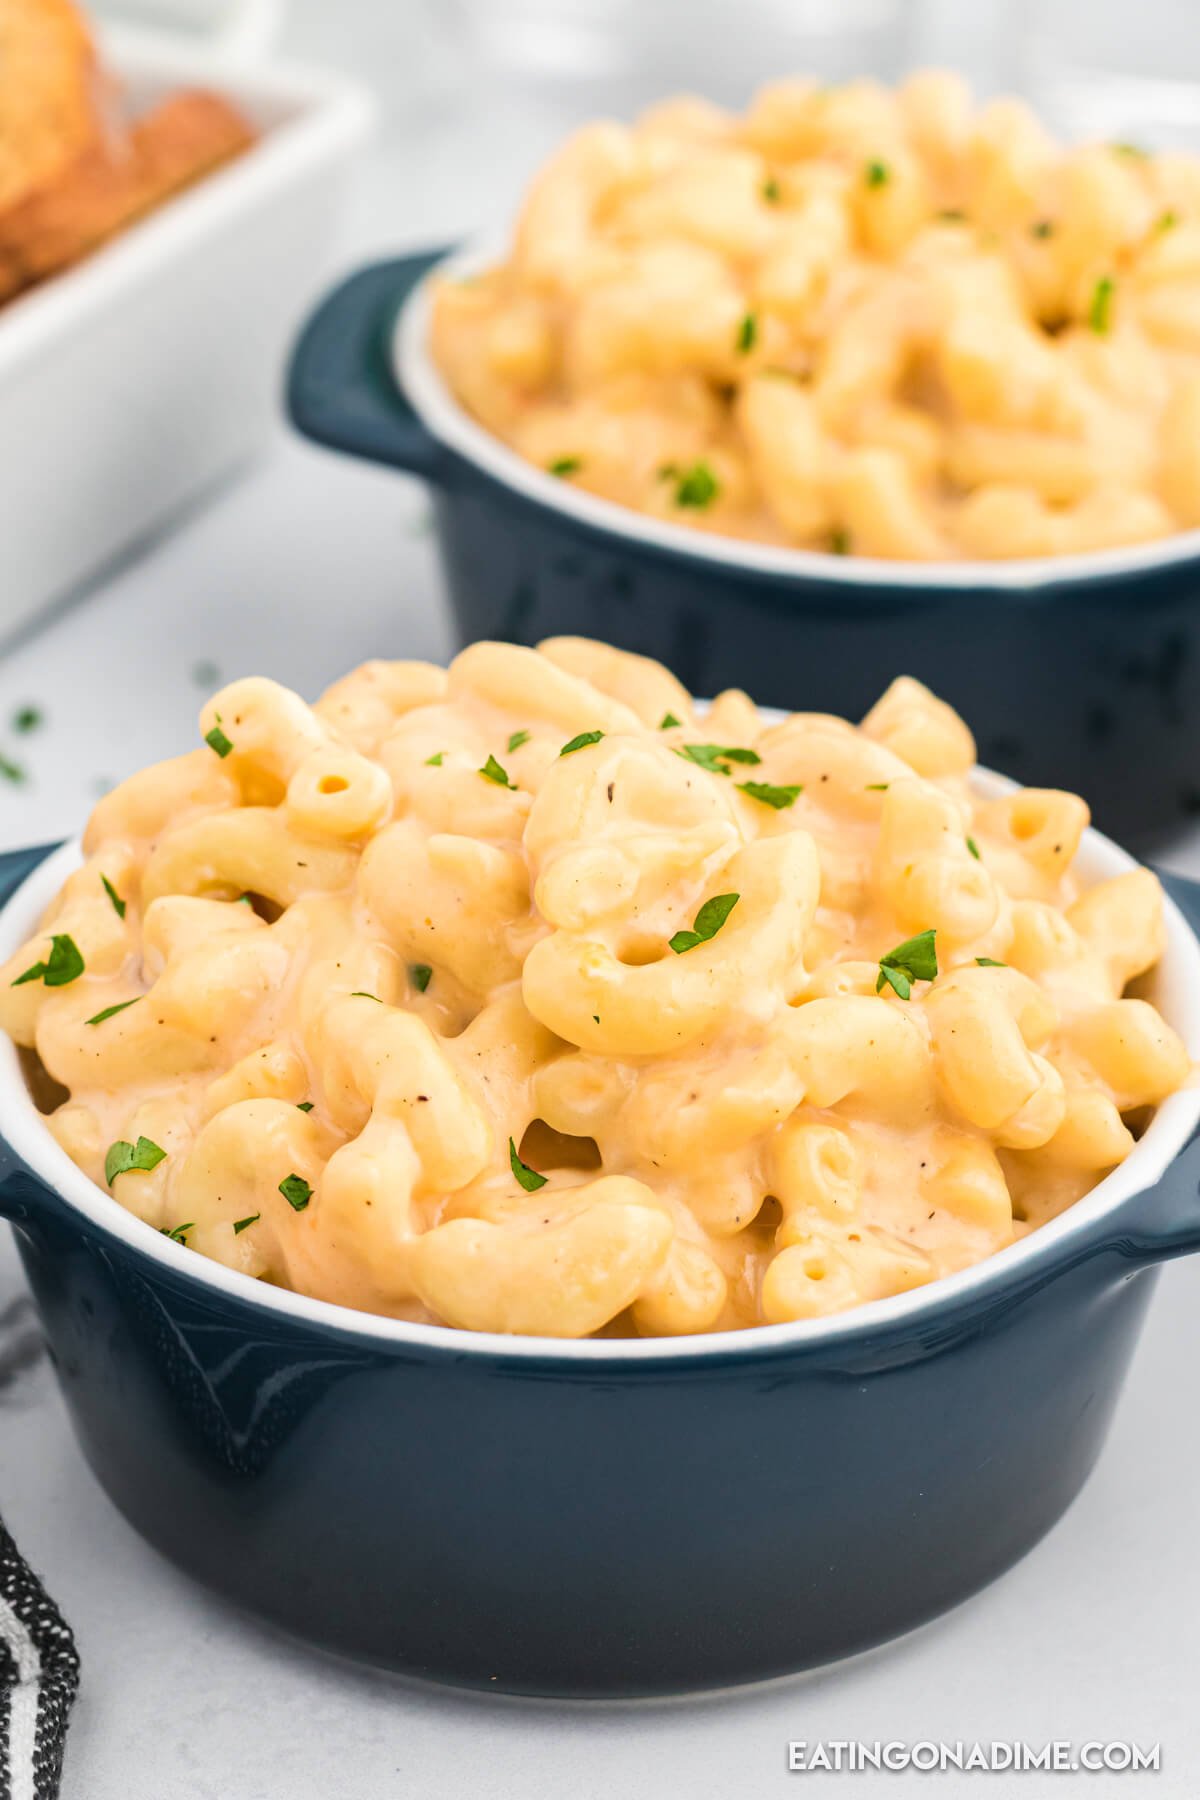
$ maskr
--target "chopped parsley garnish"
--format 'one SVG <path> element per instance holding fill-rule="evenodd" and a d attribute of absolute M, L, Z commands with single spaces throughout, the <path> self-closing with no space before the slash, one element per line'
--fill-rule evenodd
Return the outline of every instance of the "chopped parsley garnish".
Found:
<path fill-rule="evenodd" d="M 23 766 L 5 755 L 0 754 L 0 777 L 14 785 L 23 784 L 27 778 L 27 772 Z"/>
<path fill-rule="evenodd" d="M 802 784 L 779 786 L 760 782 L 749 781 L 736 784 L 739 790 L 751 798 L 777 810 L 781 810 L 791 807 L 803 789 Z"/>
<path fill-rule="evenodd" d="M 489 755 L 485 764 L 477 772 L 484 778 L 497 785 L 515 791 L 515 785 L 510 781 L 506 771 L 493 755 Z"/>
<path fill-rule="evenodd" d="M 425 759 L 425 766 L 433 766 L 437 767 L 442 765 L 446 751 L 440 751 Z"/>
<path fill-rule="evenodd" d="M 975 957 L 976 964 L 981 967 L 996 968 L 1004 968 L 1008 966 L 1004 962 L 995 960 L 987 957 Z"/>
<path fill-rule="evenodd" d="M 260 1220 L 261 1216 L 260 1212 L 233 1222 L 233 1230 L 235 1235 L 239 1235 L 249 1227 Z"/>
<path fill-rule="evenodd" d="M 1056 224 L 1052 219 L 1042 218 L 1033 222 L 1030 227 L 1030 235 L 1036 239 L 1045 240 L 1053 236 L 1056 230 Z"/>
<path fill-rule="evenodd" d="M 553 460 L 547 465 L 549 473 L 560 478 L 565 478 L 579 472 L 583 466 L 583 459 L 577 455 L 564 455 Z"/>
<path fill-rule="evenodd" d="M 433 973 L 431 966 L 418 964 L 409 966 L 409 976 L 412 983 L 419 993 L 423 993 L 427 990 Z"/>
<path fill-rule="evenodd" d="M 851 546 L 851 540 L 849 532 L 844 527 L 835 527 L 830 534 L 830 550 L 832 554 L 839 556 L 845 556 L 850 554 Z"/>
<path fill-rule="evenodd" d="M 132 999 L 111 1005 L 84 1021 L 88 1026 L 95 1026 L 106 1021 L 136 1003 L 142 996 L 136 996 Z"/>
<path fill-rule="evenodd" d="M 1098 280 L 1093 292 L 1088 313 L 1088 324 L 1091 330 L 1100 335 L 1106 335 L 1110 331 L 1112 323 L 1112 308 L 1115 291 L 1115 282 L 1111 276 L 1105 276 Z"/>
<path fill-rule="evenodd" d="M 681 930 L 673 935 L 669 941 L 669 947 L 677 954 L 682 954 L 713 938 L 721 929 L 741 897 L 736 892 L 711 897 L 700 907 L 691 930 Z"/>
<path fill-rule="evenodd" d="M 310 1101 L 297 1103 L 297 1109 L 307 1114 L 313 1110 L 314 1103 Z"/>
<path fill-rule="evenodd" d="M 876 783 L 866 784 L 866 791 L 887 791 L 890 785 L 887 781 Z"/>
<path fill-rule="evenodd" d="M 727 765 L 731 763 L 758 765 L 762 759 L 752 750 L 741 747 L 723 747 L 711 744 L 686 744 L 678 750 L 678 754 L 694 762 L 700 767 L 711 773 L 729 776 L 731 771 Z"/>
<path fill-rule="evenodd" d="M 560 757 L 568 755 L 584 748 L 592 746 L 601 740 L 605 734 L 600 729 L 578 734 L 562 747 L 559 753 Z"/>
<path fill-rule="evenodd" d="M 67 934 L 53 934 L 52 947 L 48 958 L 33 965 L 10 984 L 16 986 L 40 980 L 48 987 L 66 986 L 84 972 L 85 967 L 84 960 L 72 937 Z"/>
<path fill-rule="evenodd" d="M 187 1222 L 171 1228 L 160 1228 L 160 1233 L 172 1241 L 186 1246 L 186 1234 L 195 1228 L 194 1222 Z"/>
<path fill-rule="evenodd" d="M 102 885 L 118 917 L 123 920 L 126 915 L 126 903 L 117 893 L 114 887 L 107 877 L 102 874 L 101 879 Z"/>
<path fill-rule="evenodd" d="M 967 849 L 970 854 L 974 859 L 981 860 L 981 853 L 977 844 L 973 837 L 968 835 L 965 840 Z"/>
<path fill-rule="evenodd" d="M 291 1173 L 279 1184 L 279 1191 L 295 1211 L 303 1211 L 309 1204 L 313 1191 L 309 1184 L 299 1175 Z"/>
<path fill-rule="evenodd" d="M 1180 223 L 1180 215 L 1173 209 L 1167 209 L 1156 219 L 1153 230 L 1158 233 L 1163 233 L 1175 228 Z"/>
<path fill-rule="evenodd" d="M 747 312 L 742 318 L 738 327 L 735 343 L 736 350 L 740 354 L 747 354 L 753 349 L 757 339 L 758 328 L 756 315 L 752 312 Z"/>
<path fill-rule="evenodd" d="M 770 176 L 763 182 L 761 190 L 763 199 L 769 204 L 776 204 L 780 201 L 781 195 L 780 184 L 774 176 Z"/>
<path fill-rule="evenodd" d="M 29 704 L 18 709 L 13 718 L 13 728 L 17 734 L 25 735 L 37 729 L 43 723 L 43 713 L 36 707 Z"/>
<path fill-rule="evenodd" d="M 528 1192 L 536 1191 L 546 1184 L 547 1178 L 531 1168 L 520 1159 L 514 1140 L 509 1137 L 509 1155 L 510 1167 L 514 1176 L 522 1188 Z"/>
<path fill-rule="evenodd" d="M 1110 146 L 1113 152 L 1124 157 L 1137 160 L 1144 160 L 1148 158 L 1149 153 L 1146 148 L 1136 143 L 1125 141 L 1115 141 Z"/>
<path fill-rule="evenodd" d="M 200 660 L 193 665 L 191 672 L 191 677 L 194 683 L 200 687 L 210 689 L 216 686 L 220 679 L 220 671 L 217 665 L 209 660 Z"/>
<path fill-rule="evenodd" d="M 671 477 L 677 480 L 674 502 L 680 508 L 704 509 L 708 507 L 719 493 L 719 484 L 709 464 L 703 460 L 698 460 L 687 469 L 682 471 L 671 470 Z"/>
<path fill-rule="evenodd" d="M 377 1003 L 382 1004 L 378 997 L 363 990 L 356 990 L 351 992 L 350 997 L 361 997 L 371 999 Z"/>
<path fill-rule="evenodd" d="M 664 715 L 659 724 L 658 730 L 663 730 L 680 727 L 682 723 L 672 712 L 668 711 Z"/>
<path fill-rule="evenodd" d="M 220 714 L 215 725 L 205 736 L 204 740 L 215 753 L 223 759 L 229 755 L 233 748 L 233 744 L 221 727 Z"/>
<path fill-rule="evenodd" d="M 876 992 L 881 993 L 886 983 L 891 986 L 900 999 L 910 999 L 912 983 L 917 980 L 933 980 L 938 974 L 936 951 L 936 929 L 930 929 L 900 944 L 880 959 L 880 972 L 876 984 Z"/>
<path fill-rule="evenodd" d="M 878 159 L 871 159 L 865 165 L 863 175 L 865 185 L 871 190 L 885 186 L 890 179 L 890 170 L 886 163 Z"/>
<path fill-rule="evenodd" d="M 150 1171 L 165 1159 L 167 1153 L 152 1140 L 144 1136 L 139 1136 L 135 1145 L 126 1140 L 118 1140 L 111 1145 L 106 1155 L 104 1168 L 107 1184 L 111 1187 L 117 1175 L 132 1171 Z"/>
<path fill-rule="evenodd" d="M 531 734 L 528 729 L 522 729 L 511 734 L 507 743 L 507 751 L 510 753 L 514 752 L 529 741 Z"/>

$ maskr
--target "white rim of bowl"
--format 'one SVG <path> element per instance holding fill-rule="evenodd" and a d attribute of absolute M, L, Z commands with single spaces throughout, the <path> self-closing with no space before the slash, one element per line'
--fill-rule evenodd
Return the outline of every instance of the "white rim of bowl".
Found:
<path fill-rule="evenodd" d="M 466 413 L 447 387 L 428 350 L 431 287 L 436 280 L 470 277 L 496 258 L 496 245 L 476 242 L 438 262 L 411 291 L 399 311 L 393 332 L 392 368 L 398 387 L 434 439 L 521 496 L 598 531 L 662 552 L 689 557 L 734 571 L 784 579 L 808 578 L 850 587 L 892 587 L 899 591 L 934 589 L 989 589 L 1034 595 L 1051 588 L 1143 574 L 1183 564 L 1200 556 L 1200 529 L 1187 530 L 1147 545 L 993 562 L 969 559 L 908 563 L 756 543 L 659 520 L 581 490 L 528 462 Z"/>
<path fill-rule="evenodd" d="M 679 1337 L 612 1339 L 501 1335 L 391 1319 L 274 1287 L 173 1243 L 91 1182 L 54 1139 L 32 1101 L 13 1042 L 0 1038 L 0 1115 L 7 1144 L 69 1207 L 94 1225 L 164 1267 L 163 1272 L 320 1328 L 446 1354 L 591 1363 L 719 1360 L 817 1344 L 845 1343 L 913 1324 L 959 1302 L 1008 1284 L 1158 1181 L 1200 1122 L 1200 1084 L 1184 1088 L 1165 1101 L 1126 1161 L 1065 1212 L 1016 1243 L 963 1270 L 907 1292 L 818 1319 Z M 1167 949 L 1156 973 L 1164 991 L 1157 996 L 1165 1016 L 1183 1038 L 1193 1058 L 1200 1052 L 1200 944 L 1171 898 L 1165 895 Z M 0 962 L 36 932 L 46 906 L 82 859 L 79 839 L 71 839 L 49 856 L 18 888 L 0 912 Z M 1096 830 L 1087 830 L 1079 857 L 1089 878 L 1097 881 L 1141 865 Z M 987 795 L 1010 790 L 1014 783 L 981 769 L 976 782 Z"/>

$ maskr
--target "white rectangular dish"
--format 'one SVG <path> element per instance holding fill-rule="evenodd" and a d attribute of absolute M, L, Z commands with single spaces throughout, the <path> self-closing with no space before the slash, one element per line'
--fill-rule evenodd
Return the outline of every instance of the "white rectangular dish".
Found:
<path fill-rule="evenodd" d="M 278 417 L 283 362 L 288 342 L 323 271 L 348 168 L 370 124 L 371 107 L 363 92 L 347 82 L 296 70 L 238 65 L 142 33 L 106 33 L 104 55 L 136 108 L 177 87 L 204 86 L 220 91 L 244 111 L 262 135 L 253 149 L 175 198 L 76 266 L 0 308 L 0 639 L 129 548 L 253 452 Z"/>

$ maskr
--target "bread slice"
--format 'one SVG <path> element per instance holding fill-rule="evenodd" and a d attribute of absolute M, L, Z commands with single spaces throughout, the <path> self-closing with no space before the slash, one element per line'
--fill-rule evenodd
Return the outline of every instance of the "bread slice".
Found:
<path fill-rule="evenodd" d="M 256 133 L 242 114 L 219 95 L 203 90 L 185 90 L 170 95 L 132 125 L 124 138 L 92 144 L 56 179 L 0 215 L 0 300 L 74 263 L 166 199 L 251 146 Z"/>
<path fill-rule="evenodd" d="M 61 174 L 66 167 L 103 136 L 103 87 L 89 30 L 70 0 L 0 0 L 0 214 Z"/>

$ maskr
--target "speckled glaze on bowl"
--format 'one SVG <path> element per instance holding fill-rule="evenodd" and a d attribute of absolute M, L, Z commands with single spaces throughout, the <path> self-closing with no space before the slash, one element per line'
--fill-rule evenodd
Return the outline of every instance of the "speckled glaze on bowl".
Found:
<path fill-rule="evenodd" d="M 0 1043 L 0 1215 L 11 1219 L 75 1431 L 98 1480 L 139 1532 L 192 1575 L 239 1605 L 323 1647 L 411 1674 L 485 1689 L 541 1695 L 628 1696 L 728 1686 L 806 1668 L 876 1644 L 959 1602 L 1022 1556 L 1065 1511 L 1098 1457 L 1162 1260 L 1200 1248 L 1200 1089 L 1172 1096 L 1124 1165 L 1074 1208 L 1020 1244 L 941 1283 L 826 1320 L 690 1339 L 568 1342 L 486 1336 L 363 1315 L 257 1283 L 171 1243 L 91 1184 L 52 1139 L 26 1092 L 15 1050 Z M 1168 907 L 1169 944 L 1156 998 L 1195 1051 L 1200 1044 L 1200 889 L 1172 884 L 1192 923 Z M 27 937 L 79 853 L 70 846 L 0 858 L 0 895 L 30 876 L 0 913 L 0 958 Z M 1122 854 L 1090 833 L 1083 856 L 1097 878 L 1129 866 Z"/>
<path fill-rule="evenodd" d="M 461 639 L 498 638 L 527 643 L 561 632 L 599 637 L 664 661 L 697 694 L 742 685 L 762 702 L 861 717 L 897 673 L 917 673 L 973 723 L 982 760 L 1029 785 L 1058 785 L 1087 794 L 1102 828 L 1144 850 L 1200 809 L 1200 532 L 1129 550 L 1003 563 L 899 564 L 746 543 L 655 520 L 587 494 L 529 464 L 470 419 L 451 397 L 427 354 L 428 274 L 444 257 L 437 251 L 383 262 L 350 276 L 319 305 L 294 350 L 288 388 L 290 416 L 305 435 L 335 449 L 417 474 L 431 485 L 440 553 Z M 476 252 L 446 261 L 446 273 L 466 273 L 481 260 Z"/>

